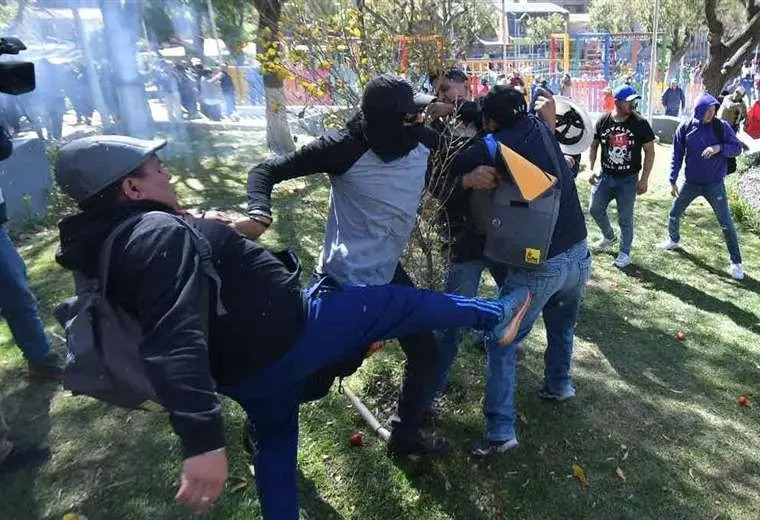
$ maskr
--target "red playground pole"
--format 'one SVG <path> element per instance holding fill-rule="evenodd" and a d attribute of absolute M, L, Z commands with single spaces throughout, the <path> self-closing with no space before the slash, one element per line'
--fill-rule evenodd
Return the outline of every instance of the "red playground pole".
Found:
<path fill-rule="evenodd" d="M 553 35 L 550 40 L 550 71 L 552 75 L 556 74 L 557 70 L 557 43 L 556 39 Z"/>

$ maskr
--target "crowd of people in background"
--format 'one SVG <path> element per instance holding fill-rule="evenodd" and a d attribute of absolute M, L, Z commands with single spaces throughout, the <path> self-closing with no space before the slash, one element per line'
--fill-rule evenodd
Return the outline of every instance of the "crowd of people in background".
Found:
<path fill-rule="evenodd" d="M 120 121 L 121 109 L 113 68 L 106 62 L 97 63 L 90 69 L 80 61 L 60 63 L 56 60 L 42 59 L 35 63 L 37 86 L 33 92 L 19 96 L 0 94 L 0 124 L 14 135 L 25 129 L 33 131 L 40 139 L 58 140 L 62 138 L 65 114 L 71 110 L 75 115 L 75 121 L 67 124 L 91 126 L 96 111 L 102 125 L 107 128 Z M 159 61 L 142 77 L 148 97 L 157 95 L 164 103 L 169 121 L 204 118 L 216 121 L 233 117 L 238 103 L 234 82 L 227 65 L 205 66 L 199 58 L 181 62 Z M 262 83 L 257 69 L 246 76 L 249 85 L 252 102 L 262 102 Z M 94 85 L 100 92 L 103 104 L 99 107 L 93 94 Z M 91 70 L 95 75 L 94 84 L 90 78 Z"/>
<path fill-rule="evenodd" d="M 232 117 L 235 112 L 236 104 L 235 87 L 227 65 L 211 68 L 205 67 L 199 58 L 194 58 L 187 62 L 181 62 L 174 64 L 170 62 L 163 62 L 158 68 L 155 81 L 161 95 L 165 102 L 170 121 L 176 121 L 182 118 L 194 119 L 202 116 L 210 120 L 219 121 L 226 117 Z"/>

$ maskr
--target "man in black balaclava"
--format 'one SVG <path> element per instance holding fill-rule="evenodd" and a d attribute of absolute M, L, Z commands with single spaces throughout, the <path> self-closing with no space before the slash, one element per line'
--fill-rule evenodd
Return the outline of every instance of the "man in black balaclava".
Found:
<path fill-rule="evenodd" d="M 328 173 L 331 183 L 330 206 L 323 247 L 316 271 L 342 284 L 380 285 L 389 283 L 413 285 L 399 262 L 415 223 L 419 204 L 424 187 L 430 149 L 437 145 L 437 135 L 422 125 L 422 112 L 432 98 L 414 94 L 411 85 L 400 77 L 384 74 L 370 81 L 363 94 L 361 112 L 349 122 L 344 130 L 326 134 L 293 153 L 264 162 L 250 170 L 248 181 L 248 219 L 235 223 L 236 229 L 250 238 L 258 238 L 272 223 L 271 192 L 274 185 L 285 180 L 323 172 Z M 419 431 L 426 406 L 434 391 L 438 349 L 432 333 L 399 338 L 407 362 L 396 415 L 392 419 L 393 430 L 389 448 L 393 455 L 430 455 L 444 452 L 448 444 L 441 438 L 424 438 Z M 358 359 L 354 367 L 343 367 L 342 373 L 350 372 L 362 362 Z"/>

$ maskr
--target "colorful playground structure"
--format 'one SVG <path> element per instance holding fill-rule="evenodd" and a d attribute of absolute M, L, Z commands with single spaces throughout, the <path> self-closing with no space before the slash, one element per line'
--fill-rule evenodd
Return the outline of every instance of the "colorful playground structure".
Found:
<path fill-rule="evenodd" d="M 532 83 L 538 79 L 545 80 L 552 91 L 557 93 L 562 76 L 566 73 L 571 76 L 572 84 L 571 96 L 592 112 L 604 112 L 605 88 L 613 89 L 626 81 L 632 84 L 642 96 L 639 110 L 646 111 L 651 98 L 654 102 L 654 112 L 659 112 L 661 108 L 659 100 L 672 78 L 667 78 L 668 56 L 665 46 L 659 45 L 655 68 L 651 68 L 651 33 L 637 32 L 622 33 L 597 33 L 553 34 L 547 42 L 534 45 L 509 43 L 505 60 L 500 57 L 469 58 L 459 63 L 471 74 L 473 87 L 486 77 L 492 85 L 500 74 L 508 75 L 514 70 L 519 71 L 529 90 Z M 687 110 L 693 108 L 692 104 L 701 91 L 701 86 L 679 71 L 678 80 L 687 97 Z M 650 70 L 656 75 L 653 96 L 649 96 L 649 84 Z"/>
<path fill-rule="evenodd" d="M 482 57 L 462 59 L 458 64 L 470 75 L 472 95 L 481 91 L 481 82 L 485 79 L 490 86 L 496 84 L 500 75 L 509 76 L 514 69 L 520 73 L 529 92 L 533 82 L 539 79 L 545 80 L 552 91 L 558 93 L 563 74 L 571 76 L 572 85 L 569 95 L 593 113 L 606 111 L 609 107 L 610 91 L 625 82 L 631 83 L 643 97 L 638 108 L 646 113 L 650 99 L 654 102 L 654 113 L 662 113 L 660 99 L 672 78 L 666 78 L 669 58 L 665 47 L 660 45 L 655 67 L 651 67 L 651 33 L 630 33 L 598 33 L 554 34 L 547 41 L 537 44 L 513 41 L 507 46 L 506 59 L 502 59 L 501 46 L 498 53 L 488 53 Z M 394 38 L 398 54 L 397 72 L 412 77 L 425 75 L 428 70 L 415 70 L 426 67 L 417 54 L 431 55 L 431 62 L 443 62 L 443 38 L 437 35 L 412 37 L 400 36 Z M 355 78 L 355 73 L 348 69 L 342 72 L 333 66 L 333 70 L 299 70 L 298 79 L 285 79 L 286 105 L 341 104 L 327 91 L 316 97 L 304 85 L 311 78 L 316 82 L 334 74 Z M 685 92 L 687 102 L 686 111 L 691 111 L 694 102 L 701 92 L 701 84 L 679 69 L 677 80 Z M 243 98 L 250 89 L 250 73 L 245 74 L 233 72 L 236 87 Z M 650 73 L 656 74 L 654 92 L 649 96 Z M 419 52 L 425 46 L 426 52 Z"/>

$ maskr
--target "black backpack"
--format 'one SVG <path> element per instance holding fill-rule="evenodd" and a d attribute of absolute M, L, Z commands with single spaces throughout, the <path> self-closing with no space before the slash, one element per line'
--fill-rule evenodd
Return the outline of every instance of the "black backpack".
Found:
<path fill-rule="evenodd" d="M 715 117 L 712 122 L 712 127 L 716 137 L 721 144 L 725 143 L 725 137 L 723 123 L 719 118 Z M 679 137 L 682 144 L 684 155 L 686 152 L 686 136 L 693 125 L 693 121 L 687 125 L 682 125 L 680 128 L 680 133 Z M 731 174 L 737 171 L 737 161 L 736 157 L 726 158 L 727 162 L 727 174 Z"/>
<path fill-rule="evenodd" d="M 64 329 L 68 351 L 63 383 L 64 387 L 75 395 L 86 395 L 111 404 L 130 409 L 145 409 L 152 403 L 158 403 L 155 391 L 148 377 L 139 348 L 143 338 L 141 326 L 135 319 L 106 297 L 107 283 L 113 244 L 118 235 L 149 213 L 159 213 L 175 219 L 188 229 L 201 260 L 201 268 L 204 273 L 202 294 L 204 325 L 205 331 L 208 336 L 209 302 L 209 278 L 214 282 L 216 294 L 216 311 L 218 315 L 226 314 L 220 299 L 221 281 L 213 265 L 210 244 L 190 223 L 180 217 L 161 212 L 140 213 L 127 218 L 114 228 L 106 239 L 100 252 L 98 278 L 89 278 L 80 272 L 74 272 L 76 295 L 57 306 L 54 312 L 56 318 Z"/>

